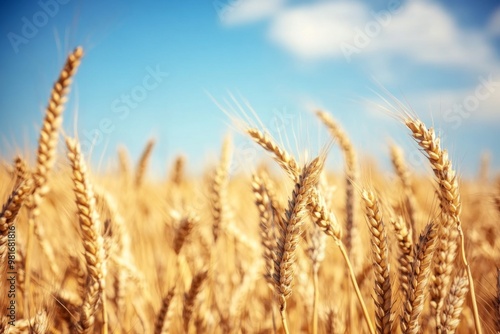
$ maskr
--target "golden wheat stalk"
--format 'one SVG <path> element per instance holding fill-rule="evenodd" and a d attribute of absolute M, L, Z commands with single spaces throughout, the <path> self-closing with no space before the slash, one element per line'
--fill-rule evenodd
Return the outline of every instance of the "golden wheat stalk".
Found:
<path fill-rule="evenodd" d="M 417 240 L 416 217 L 416 201 L 415 196 L 413 192 L 413 187 L 410 172 L 408 167 L 404 158 L 404 153 L 402 149 L 397 145 L 393 144 L 390 148 L 391 161 L 398 177 L 402 185 L 405 198 L 406 209 L 408 214 L 409 219 L 410 231 L 412 238 L 414 244 Z"/>
<path fill-rule="evenodd" d="M 443 297 L 442 292 L 450 280 L 451 276 L 452 264 L 456 255 L 456 243 L 454 239 L 455 232 L 458 234 L 462 261 L 467 271 L 473 310 L 476 331 L 480 334 L 482 333 L 472 274 L 465 252 L 465 240 L 460 219 L 461 207 L 461 202 L 457 176 L 447 152 L 441 148 L 440 139 L 436 138 L 433 128 L 428 129 L 423 122 L 410 116 L 404 119 L 406 125 L 410 130 L 415 140 L 423 150 L 431 165 L 435 175 L 439 188 L 439 195 L 442 213 L 439 231 L 438 255 L 435 266 L 434 281 L 440 283 L 435 285 L 431 291 L 433 295 L 433 306 L 435 310 L 437 326 L 439 326 L 440 320 L 439 313 L 443 303 Z M 444 268 L 444 272 L 441 272 L 441 268 Z"/>
<path fill-rule="evenodd" d="M 283 169 L 289 176 L 294 182 L 298 182 L 298 178 L 300 173 L 300 168 L 297 162 L 289 153 L 274 142 L 274 141 L 268 134 L 264 133 L 257 129 L 253 128 L 248 128 L 247 132 L 253 140 L 268 152 L 272 154 L 274 159 Z"/>
<path fill-rule="evenodd" d="M 449 292 L 444 302 L 439 331 L 441 333 L 451 334 L 455 332 L 460 322 L 460 317 L 465 300 L 468 290 L 468 282 L 466 273 L 462 271 L 459 275 L 456 276 L 452 284 Z"/>
<path fill-rule="evenodd" d="M 162 300 L 162 304 L 161 308 L 156 317 L 154 328 L 154 334 L 166 334 L 169 332 L 170 322 L 171 317 L 173 314 L 173 305 L 175 294 L 176 288 L 175 286 L 169 290 L 169 291 Z"/>
<path fill-rule="evenodd" d="M 420 238 L 415 250 L 415 257 L 412 266 L 412 271 L 409 278 L 409 289 L 405 297 L 403 304 L 403 314 L 400 320 L 400 324 L 403 334 L 415 334 L 419 333 L 420 327 L 419 319 L 423 311 L 425 298 L 425 292 L 428 282 L 437 235 L 437 228 L 435 224 L 431 222 L 426 227 L 420 236 Z"/>
<path fill-rule="evenodd" d="M 273 285 L 273 281 L 272 277 L 274 268 L 274 249 L 275 239 L 273 222 L 272 218 L 272 210 L 271 203 L 266 186 L 263 179 L 255 173 L 252 179 L 252 186 L 256 204 L 259 214 L 259 223 L 261 242 L 263 249 L 263 253 L 262 255 L 265 262 L 265 270 L 264 277 L 267 283 L 271 286 Z"/>
<path fill-rule="evenodd" d="M 391 219 L 398 245 L 400 253 L 398 257 L 400 288 L 402 293 L 406 294 L 409 288 L 409 279 L 411 271 L 413 259 L 413 242 L 412 240 L 406 224 L 401 217 L 396 217 L 398 218 Z"/>
<path fill-rule="evenodd" d="M 355 249 L 356 243 L 357 233 L 356 219 L 355 215 L 356 211 L 356 193 L 354 187 L 358 179 L 358 168 L 356 152 L 353 145 L 345 132 L 338 123 L 329 113 L 322 111 L 316 111 L 316 114 L 327 128 L 332 138 L 336 140 L 343 152 L 346 166 L 346 229 L 345 244 L 347 248 L 349 256 L 353 259 L 357 260 L 359 251 Z"/>
<path fill-rule="evenodd" d="M 25 200 L 29 194 L 32 184 L 28 181 L 24 181 L 15 188 L 9 196 L 0 213 L 0 267 L 4 272 L 12 270 L 5 270 L 4 261 L 11 248 L 15 250 L 15 245 L 12 247 L 8 247 L 9 233 L 15 232 L 14 224 L 17 216 Z M 14 237 L 15 233 L 13 233 Z"/>
<path fill-rule="evenodd" d="M 14 161 L 15 173 L 15 178 L 17 183 L 19 183 L 26 179 L 30 177 L 30 172 L 29 174 L 28 166 L 26 162 L 21 156 L 17 156 Z"/>
<path fill-rule="evenodd" d="M 188 332 L 197 297 L 202 290 L 205 282 L 208 276 L 208 271 L 202 271 L 194 276 L 189 290 L 184 296 L 184 301 L 182 315 L 184 330 L 186 333 Z"/>
<path fill-rule="evenodd" d="M 49 189 L 47 183 L 48 175 L 54 164 L 56 149 L 60 127 L 62 123 L 62 115 L 72 81 L 73 77 L 76 73 L 83 56 L 83 48 L 77 47 L 67 58 L 66 62 L 57 80 L 52 89 L 41 130 L 38 144 L 36 169 L 33 174 L 35 185 L 30 205 L 30 213 L 26 247 L 26 285 L 29 290 L 31 277 L 30 275 L 32 255 L 31 253 L 33 236 L 37 236 L 43 250 L 48 258 L 50 268 L 53 274 L 57 274 L 57 264 L 51 248 L 44 236 L 43 227 L 36 226 L 39 213 L 39 207 L 44 197 Z"/>
<path fill-rule="evenodd" d="M 307 253 L 312 265 L 313 286 L 314 294 L 313 298 L 312 327 L 312 333 L 316 334 L 318 330 L 318 313 L 319 291 L 319 270 L 321 262 L 324 260 L 325 256 L 326 238 L 326 234 L 322 230 L 317 224 L 313 224 L 308 230 L 308 244 Z"/>
<path fill-rule="evenodd" d="M 173 243 L 173 249 L 178 256 L 184 244 L 196 225 L 199 223 L 199 219 L 194 213 L 190 213 L 185 216 L 181 221 L 175 235 Z"/>
<path fill-rule="evenodd" d="M 210 185 L 210 198 L 213 220 L 213 233 L 214 243 L 218 240 L 220 234 L 227 226 L 229 217 L 228 196 L 229 172 L 232 156 L 232 146 L 231 137 L 227 136 L 224 140 L 219 164 L 218 165 L 215 170 L 213 178 Z"/>
<path fill-rule="evenodd" d="M 330 213 L 323 204 L 324 200 L 321 200 L 321 194 L 313 188 L 311 196 L 312 198 L 308 204 L 308 209 L 312 216 L 315 222 L 327 235 L 331 236 L 338 247 L 348 268 L 349 277 L 354 288 L 358 300 L 363 311 L 363 315 L 371 334 L 375 334 L 375 330 L 371 322 L 370 317 L 357 282 L 353 266 L 349 258 L 348 251 L 340 238 L 341 234 L 340 226 L 336 221 L 335 216 Z M 286 172 L 291 179 L 295 182 L 300 179 L 300 174 L 301 170 L 293 157 L 272 140 L 270 136 L 264 134 L 257 129 L 248 129 L 247 131 L 255 142 L 272 155 L 274 159 Z M 279 224 L 282 229 L 285 228 Z"/>
<path fill-rule="evenodd" d="M 136 188 L 140 188 L 143 184 L 150 158 L 155 144 L 155 140 L 154 139 L 150 139 L 146 144 L 146 145 L 138 161 L 135 173 L 135 184 Z"/>
<path fill-rule="evenodd" d="M 124 180 L 126 184 L 128 184 L 130 180 L 131 172 L 131 168 L 129 155 L 127 149 L 123 146 L 119 146 L 118 149 L 118 155 L 119 169 L 120 173 Z"/>
<path fill-rule="evenodd" d="M 107 191 L 101 188 L 97 188 L 96 195 L 96 199 L 101 199 L 102 205 L 108 209 L 110 216 L 110 227 L 113 246 L 116 256 L 129 262 L 130 265 L 133 266 L 133 258 L 131 250 L 131 244 L 130 233 L 123 217 L 120 212 L 118 205 L 114 197 Z M 115 272 L 115 280 L 113 285 L 114 291 L 114 296 L 113 301 L 120 313 L 125 309 L 125 296 L 127 288 L 128 276 L 125 270 L 122 270 L 122 266 L 117 266 Z M 108 256 L 110 255 L 108 251 Z"/>
<path fill-rule="evenodd" d="M 318 157 L 305 167 L 296 184 L 289 202 L 289 206 L 285 213 L 285 229 L 281 229 L 278 238 L 278 243 L 275 249 L 275 265 L 273 275 L 275 283 L 280 315 L 281 313 L 283 327 L 286 333 L 289 333 L 286 314 L 286 302 L 292 292 L 292 284 L 294 272 L 295 258 L 295 254 L 302 231 L 301 228 L 304 222 L 306 208 L 308 203 L 311 190 L 318 183 L 323 163 L 322 159 Z"/>
<path fill-rule="evenodd" d="M 88 276 L 86 293 L 83 297 L 83 301 L 80 313 L 79 333 L 91 333 L 94 325 L 94 318 L 98 308 L 98 301 L 100 300 L 102 304 L 103 320 L 102 333 L 107 333 L 107 316 L 105 291 L 106 275 L 106 256 L 104 246 L 104 240 L 101 233 L 102 225 L 98 214 L 96 210 L 96 202 L 91 184 L 89 179 L 85 162 L 81 153 L 79 143 L 74 139 L 67 137 L 66 144 L 68 151 L 68 157 L 70 161 L 73 173 L 74 191 L 76 199 L 81 236 L 83 244 Z"/>
<path fill-rule="evenodd" d="M 182 155 L 178 155 L 175 159 L 171 173 L 170 177 L 170 181 L 175 185 L 179 186 L 180 185 L 184 182 L 186 177 L 185 174 L 186 157 Z"/>
<path fill-rule="evenodd" d="M 375 275 L 375 295 L 374 299 L 376 308 L 375 311 L 376 319 L 375 324 L 377 329 L 377 333 L 382 333 L 386 334 L 391 333 L 392 323 L 392 319 L 391 308 L 392 304 L 391 297 L 392 292 L 390 275 L 389 254 L 389 249 L 387 240 L 387 236 L 378 201 L 374 193 L 369 190 L 363 190 L 361 194 L 364 204 L 366 212 L 366 217 L 371 237 L 373 263 L 373 267 Z"/>

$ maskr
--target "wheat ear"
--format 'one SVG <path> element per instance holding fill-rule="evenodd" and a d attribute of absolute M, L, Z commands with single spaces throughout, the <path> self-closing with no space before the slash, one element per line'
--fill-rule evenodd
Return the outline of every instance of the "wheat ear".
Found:
<path fill-rule="evenodd" d="M 452 283 L 450 290 L 445 300 L 443 307 L 441 318 L 440 328 L 439 333 L 453 334 L 460 323 L 460 317 L 465 300 L 468 290 L 468 282 L 467 277 L 465 272 L 461 272 L 458 276 L 457 275 Z"/>
<path fill-rule="evenodd" d="M 424 307 L 425 292 L 430 272 L 437 234 L 437 229 L 435 224 L 431 222 L 425 228 L 421 235 L 415 251 L 415 257 L 412 266 L 412 270 L 409 281 L 409 288 L 403 303 L 404 310 L 400 320 L 401 329 L 404 334 L 418 334 L 420 329 L 419 319 Z"/>
<path fill-rule="evenodd" d="M 4 272 L 11 271 L 4 267 L 4 261 L 11 247 L 9 247 L 8 236 L 10 232 L 12 232 L 16 218 L 24 202 L 28 195 L 32 185 L 30 181 L 23 181 L 20 185 L 16 187 L 10 195 L 5 204 L 4 204 L 0 213 L 0 267 Z"/>
<path fill-rule="evenodd" d="M 131 241 L 128 229 L 114 197 L 109 193 L 103 189 L 99 188 L 97 192 L 98 198 L 102 199 L 102 204 L 108 209 L 111 218 L 110 223 L 111 229 L 111 235 L 113 238 L 114 243 L 113 245 L 116 256 L 129 262 L 133 267 L 133 257 L 131 251 Z M 128 279 L 128 276 L 121 266 L 117 266 L 116 269 L 115 280 L 113 284 L 114 294 L 114 298 L 113 302 L 121 313 L 125 308 L 125 297 Z"/>
<path fill-rule="evenodd" d="M 393 144 L 390 148 L 390 152 L 392 164 L 397 175 L 403 187 L 403 191 L 405 198 L 405 202 L 410 224 L 411 229 L 410 230 L 413 242 L 415 244 L 417 240 L 416 217 L 416 201 L 415 196 L 413 192 L 412 183 L 410 172 L 408 167 L 404 158 L 404 153 L 402 149 L 398 146 Z"/>
<path fill-rule="evenodd" d="M 83 297 L 83 301 L 80 313 L 79 333 L 91 333 L 93 328 L 99 300 L 101 300 L 104 321 L 102 333 L 107 333 L 107 321 L 105 289 L 106 273 L 106 256 L 104 248 L 104 242 L 101 232 L 101 222 L 98 214 L 96 210 L 96 203 L 92 187 L 88 177 L 86 166 L 80 150 L 80 146 L 76 140 L 70 138 L 66 138 L 66 144 L 68 151 L 68 157 L 70 161 L 73 173 L 74 190 L 78 211 L 78 215 L 83 244 L 88 276 L 86 293 Z"/>
<path fill-rule="evenodd" d="M 326 313 L 325 320 L 325 333 L 328 334 L 340 334 L 345 333 L 344 323 L 342 322 L 338 313 L 338 310 L 333 307 L 329 307 Z"/>
<path fill-rule="evenodd" d="M 28 178 L 29 178 L 30 175 L 26 161 L 21 157 L 17 156 L 14 161 L 15 173 L 16 182 L 19 183 Z"/>
<path fill-rule="evenodd" d="M 296 160 L 286 151 L 277 145 L 271 137 L 267 134 L 262 132 L 257 129 L 253 128 L 248 128 L 247 132 L 253 140 L 267 151 L 271 153 L 275 160 L 292 179 L 294 182 L 298 182 L 298 177 L 300 173 L 300 168 Z"/>
<path fill-rule="evenodd" d="M 173 243 L 173 249 L 178 256 L 185 242 L 193 230 L 193 229 L 199 222 L 199 218 L 195 214 L 191 213 L 186 215 L 181 221 L 179 226 L 176 232 Z"/>
<path fill-rule="evenodd" d="M 143 184 L 146 172 L 152 152 L 153 149 L 155 144 L 155 140 L 154 139 L 150 139 L 146 144 L 146 145 L 141 155 L 137 164 L 135 175 L 135 187 L 140 188 Z"/>
<path fill-rule="evenodd" d="M 323 163 L 322 159 L 318 157 L 305 167 L 296 184 L 291 197 L 289 201 L 288 208 L 285 213 L 285 229 L 281 229 L 278 238 L 278 243 L 275 249 L 275 263 L 273 275 L 283 327 L 286 333 L 289 333 L 286 314 L 286 302 L 292 292 L 292 284 L 294 272 L 295 258 L 295 254 L 301 233 L 301 227 L 304 222 L 305 216 L 305 211 L 308 203 L 311 190 L 315 187 L 318 182 Z"/>
<path fill-rule="evenodd" d="M 202 271 L 194 276 L 189 290 L 184 296 L 184 300 L 182 316 L 183 320 L 184 331 L 188 332 L 197 297 L 201 291 L 206 280 L 208 275 L 208 271 Z"/>
<path fill-rule="evenodd" d="M 478 334 L 482 334 L 472 274 L 465 252 L 465 240 L 460 219 L 461 205 L 460 195 L 457 176 L 447 152 L 441 148 L 439 137 L 437 139 L 432 128 L 428 129 L 420 120 L 409 117 L 404 120 L 406 126 L 410 129 L 415 140 L 423 150 L 427 157 L 433 169 L 439 188 L 439 195 L 442 213 L 439 234 L 439 240 L 438 249 L 443 251 L 438 253 L 437 262 L 441 262 L 440 264 L 436 263 L 434 276 L 437 282 L 442 282 L 444 284 L 436 285 L 433 290 L 433 302 L 436 313 L 436 320 L 438 327 L 440 321 L 439 316 L 440 308 L 443 302 L 442 290 L 446 285 L 450 279 L 452 267 L 452 263 L 456 255 L 456 243 L 453 237 L 458 233 L 462 261 L 467 271 L 473 311 L 475 327 Z M 443 273 L 438 270 L 442 265 L 445 269 Z M 440 280 L 438 276 L 442 277 Z"/>
<path fill-rule="evenodd" d="M 271 286 L 273 285 L 274 255 L 274 249 L 273 249 L 275 242 L 274 228 L 272 218 L 272 210 L 270 198 L 269 198 L 266 186 L 262 178 L 254 173 L 252 180 L 252 185 L 255 201 L 259 214 L 259 223 L 261 242 L 263 249 L 263 257 L 265 264 L 265 270 L 264 277 L 267 283 Z"/>
<path fill-rule="evenodd" d="M 173 313 L 173 299 L 174 301 L 176 286 L 170 289 L 166 296 L 163 299 L 161 308 L 157 315 L 154 327 L 154 334 L 167 334 L 169 331 L 170 319 Z"/>
<path fill-rule="evenodd" d="M 356 153 L 352 144 L 348 136 L 338 123 L 329 113 L 322 111 L 315 111 L 318 117 L 328 129 L 331 137 L 338 141 L 338 143 L 343 152 L 346 165 L 346 229 L 345 244 L 347 248 L 349 256 L 352 258 L 357 258 L 359 254 L 357 254 L 358 251 L 354 249 L 356 244 L 357 233 L 356 219 L 355 215 L 356 209 L 356 193 L 354 187 L 358 178 L 358 169 Z"/>
<path fill-rule="evenodd" d="M 326 234 L 331 236 L 339 248 L 348 268 L 350 279 L 356 293 L 357 298 L 362 308 L 364 317 L 371 334 L 376 334 L 356 280 L 354 269 L 349 258 L 348 251 L 340 238 L 341 234 L 340 226 L 336 222 L 335 216 L 330 213 L 322 203 L 321 194 L 313 189 L 312 192 L 312 199 L 308 204 L 309 211 L 314 218 L 316 224 L 320 226 Z M 294 182 L 298 181 L 301 170 L 293 157 L 278 145 L 267 135 L 262 133 L 256 129 L 248 129 L 247 131 L 257 144 L 258 144 L 272 155 L 274 159 L 285 171 Z M 282 220 L 278 218 L 278 224 Z M 283 229 L 283 225 L 277 224 Z"/>
<path fill-rule="evenodd" d="M 77 47 L 67 58 L 66 62 L 57 80 L 52 89 L 41 130 L 38 144 L 36 168 L 33 177 L 35 184 L 34 190 L 30 205 L 30 214 L 28 222 L 28 230 L 26 246 L 26 288 L 30 289 L 31 271 L 30 273 L 32 256 L 31 252 L 33 236 L 36 236 L 40 242 L 43 250 L 48 258 L 51 271 L 55 274 L 57 273 L 57 268 L 55 259 L 52 250 L 44 237 L 43 226 L 37 226 L 37 221 L 39 213 L 39 207 L 45 195 L 48 191 L 47 181 L 49 172 L 53 167 L 55 160 L 57 142 L 58 142 L 59 129 L 62 123 L 62 115 L 72 81 L 73 77 L 76 73 L 83 56 L 83 48 Z M 26 310 L 28 305 L 26 301 Z"/>
<path fill-rule="evenodd" d="M 170 181 L 174 184 L 178 186 L 184 181 L 185 177 L 185 173 L 186 157 L 182 155 L 178 155 L 180 156 L 177 156 L 174 162 L 170 178 Z"/>
<path fill-rule="evenodd" d="M 131 168 L 129 155 L 127 149 L 123 146 L 119 146 L 117 151 L 118 155 L 119 169 L 121 175 L 126 184 L 129 182 L 131 174 Z"/>
<path fill-rule="evenodd" d="M 373 263 L 373 267 L 375 275 L 375 295 L 374 299 L 376 308 L 375 313 L 377 333 L 382 333 L 386 334 L 391 333 L 392 324 L 391 309 L 392 304 L 391 297 L 392 292 L 390 274 L 389 253 L 389 249 L 387 240 L 387 236 L 378 201 L 374 193 L 369 190 L 363 190 L 361 196 L 363 200 L 366 212 L 366 217 L 371 237 Z"/>
<path fill-rule="evenodd" d="M 400 216 L 396 218 L 391 220 L 394 230 L 398 245 L 398 248 L 400 253 L 398 257 L 400 287 L 401 291 L 406 294 L 409 288 L 409 279 L 411 271 L 413 259 L 413 243 L 406 224 Z"/>
<path fill-rule="evenodd" d="M 218 240 L 220 234 L 226 227 L 229 212 L 227 188 L 229 183 L 229 172 L 232 156 L 232 144 L 231 139 L 228 135 L 224 140 L 219 164 L 218 165 L 215 170 L 213 178 L 210 185 L 210 198 L 213 221 L 213 233 L 214 243 Z"/>

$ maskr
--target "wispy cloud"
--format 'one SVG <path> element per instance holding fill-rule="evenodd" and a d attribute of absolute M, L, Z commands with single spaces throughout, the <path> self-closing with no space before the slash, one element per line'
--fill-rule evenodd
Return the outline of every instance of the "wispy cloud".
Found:
<path fill-rule="evenodd" d="M 447 10 L 432 1 L 409 1 L 399 9 L 397 5 L 380 11 L 372 11 L 367 4 L 358 1 L 342 2 L 326 2 L 322 1 L 290 8 L 278 12 L 268 33 L 271 39 L 297 56 L 308 59 L 337 58 L 344 57 L 348 60 L 357 57 L 369 58 L 376 57 L 390 58 L 400 56 L 419 63 L 454 66 L 476 69 L 485 68 L 496 62 L 494 52 L 484 34 L 461 28 Z"/>
<path fill-rule="evenodd" d="M 355 27 L 364 23 L 368 18 L 368 12 L 363 4 L 355 2 L 321 2 L 288 9 L 279 13 L 275 18 L 269 32 L 270 38 L 277 43 L 298 56 L 311 59 L 342 56 L 340 45 L 343 41 L 350 40 L 353 36 Z"/>

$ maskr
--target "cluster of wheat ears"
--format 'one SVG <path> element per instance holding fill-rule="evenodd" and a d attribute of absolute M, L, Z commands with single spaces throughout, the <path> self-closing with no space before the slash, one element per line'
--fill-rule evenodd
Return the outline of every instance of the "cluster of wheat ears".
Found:
<path fill-rule="evenodd" d="M 76 48 L 68 57 L 58 79 L 54 84 L 41 130 L 34 167 L 20 156 L 0 167 L 0 188 L 3 204 L 0 216 L 1 333 L 195 333 L 411 333 L 432 332 L 443 333 L 500 332 L 500 280 L 497 267 L 500 263 L 500 183 L 489 182 L 486 168 L 476 180 L 460 180 L 436 132 L 403 108 L 399 116 L 433 169 L 433 178 L 412 174 L 399 147 L 392 146 L 390 151 L 395 177 L 371 169 L 368 182 L 363 181 L 359 160 L 347 135 L 328 113 L 321 111 L 315 112 L 345 156 L 345 173 L 328 173 L 323 169 L 328 148 L 302 164 L 264 130 L 248 126 L 243 131 L 270 156 L 284 173 L 278 174 L 262 163 L 251 177 L 229 175 L 233 151 L 230 138 L 224 141 L 219 163 L 202 177 L 186 177 L 184 157 L 178 156 L 165 182 L 149 182 L 146 170 L 155 141 L 150 141 L 133 172 L 125 149 L 118 152 L 118 170 L 99 176 L 89 173 L 78 139 L 65 136 L 66 154 L 56 155 L 64 106 L 73 79 L 83 55 L 83 48 Z"/>

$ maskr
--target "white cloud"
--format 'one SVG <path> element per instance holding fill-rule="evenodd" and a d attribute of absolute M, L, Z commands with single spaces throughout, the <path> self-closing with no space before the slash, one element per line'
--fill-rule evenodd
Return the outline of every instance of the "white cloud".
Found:
<path fill-rule="evenodd" d="M 218 14 L 222 22 L 229 25 L 236 25 L 249 23 L 270 17 L 279 11 L 283 6 L 286 0 L 217 0 L 214 4 L 216 7 Z"/>
<path fill-rule="evenodd" d="M 363 56 L 367 58 L 376 57 L 390 58 L 396 56 L 403 56 L 408 59 L 423 63 L 461 66 L 467 68 L 484 69 L 494 63 L 494 53 L 488 42 L 482 34 L 461 29 L 447 11 L 439 5 L 429 1 L 409 1 L 404 6 L 392 12 L 390 8 L 374 13 L 366 4 L 354 1 L 346 2 L 330 2 L 322 1 L 280 11 L 275 17 L 269 33 L 270 38 L 280 45 L 302 58 L 311 59 L 338 57 L 344 57 L 348 60 Z"/>
<path fill-rule="evenodd" d="M 314 4 L 293 8 L 280 12 L 275 18 L 270 31 L 270 35 L 271 39 L 297 55 L 306 58 L 321 58 L 342 55 L 339 45 L 342 41 L 352 38 L 353 34 L 353 27 L 361 24 L 367 20 L 368 13 L 363 5 L 353 2 L 320 2 Z"/>

